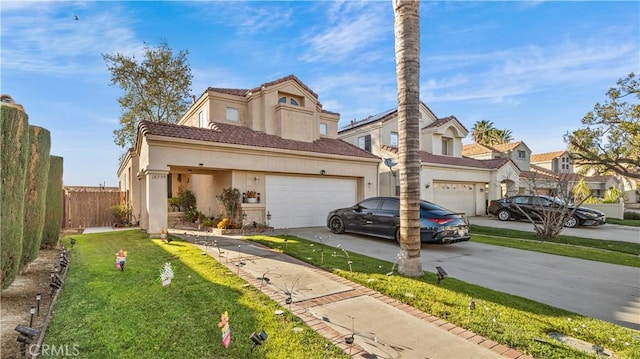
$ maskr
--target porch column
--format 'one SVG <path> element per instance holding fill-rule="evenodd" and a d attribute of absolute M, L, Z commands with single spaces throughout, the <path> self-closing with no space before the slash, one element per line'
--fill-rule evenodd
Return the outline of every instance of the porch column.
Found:
<path fill-rule="evenodd" d="M 146 170 L 146 190 L 145 206 L 148 214 L 148 225 L 146 228 L 148 234 L 152 237 L 159 237 L 162 230 L 167 228 L 168 222 L 167 197 L 167 176 L 169 172 L 168 170 Z"/>
<path fill-rule="evenodd" d="M 138 211 L 134 214 L 139 221 L 139 227 L 142 229 L 148 229 L 148 214 L 145 197 L 147 197 L 146 188 L 146 176 L 145 172 L 141 171 L 137 174 L 137 182 L 136 187 L 137 189 L 133 195 L 132 199 L 136 205 L 135 208 Z"/>

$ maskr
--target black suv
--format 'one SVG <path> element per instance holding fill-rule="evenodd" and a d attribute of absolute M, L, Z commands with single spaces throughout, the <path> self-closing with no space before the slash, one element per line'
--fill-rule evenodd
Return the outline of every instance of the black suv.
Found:
<path fill-rule="evenodd" d="M 363 200 L 351 207 L 333 210 L 327 215 L 327 226 L 335 234 L 349 232 L 399 240 L 400 215 L 399 214 L 400 202 L 398 197 L 374 197 Z M 421 242 L 428 242 L 446 244 L 469 240 L 469 222 L 464 214 L 456 213 L 430 202 L 420 200 L 420 234 Z"/>
<path fill-rule="evenodd" d="M 513 219 L 525 219 L 527 218 L 522 211 L 526 212 L 534 220 L 540 219 L 544 211 L 567 208 L 570 211 L 575 210 L 572 216 L 565 222 L 565 226 L 571 228 L 578 226 L 596 226 L 605 224 L 606 217 L 604 213 L 600 211 L 588 208 L 568 205 L 559 198 L 547 196 L 535 196 L 519 195 L 490 201 L 488 209 L 489 214 L 496 215 L 501 221 L 505 221 Z"/>

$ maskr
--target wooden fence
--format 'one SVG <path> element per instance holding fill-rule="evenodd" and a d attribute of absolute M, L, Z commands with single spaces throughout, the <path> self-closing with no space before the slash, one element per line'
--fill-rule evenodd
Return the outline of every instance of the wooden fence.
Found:
<path fill-rule="evenodd" d="M 125 193 L 114 191 L 74 191 L 65 193 L 64 200 L 64 211 L 63 228 L 78 228 L 97 227 L 112 226 L 114 221 L 110 210 L 112 206 L 119 204 Z"/>

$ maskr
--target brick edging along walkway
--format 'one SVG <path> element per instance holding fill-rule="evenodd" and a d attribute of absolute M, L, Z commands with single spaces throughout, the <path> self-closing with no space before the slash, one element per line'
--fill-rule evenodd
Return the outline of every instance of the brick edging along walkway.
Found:
<path fill-rule="evenodd" d="M 309 314 L 308 309 L 314 307 L 360 296 L 368 296 L 385 303 L 414 317 L 437 326 L 441 329 L 479 346 L 489 349 L 505 358 L 518 359 L 535 359 L 521 352 L 476 334 L 463 328 L 427 313 L 361 285 L 282 253 L 279 255 L 286 256 L 289 262 L 307 267 L 317 274 L 328 277 L 335 282 L 354 288 L 343 292 L 299 301 L 295 301 L 289 305 L 290 312 L 299 318 L 308 326 L 353 357 L 369 357 L 369 353 L 355 343 L 351 345 L 346 344 L 344 335 L 338 332 L 319 319 Z M 274 290 L 268 286 L 264 286 L 261 280 L 234 265 L 237 260 L 246 260 L 262 258 L 254 255 L 238 258 L 234 262 L 223 261 L 211 252 L 210 256 L 231 270 L 253 286 L 260 290 L 276 302 L 281 303 L 286 299 L 283 293 Z M 255 242 L 253 245 L 263 246 Z"/>

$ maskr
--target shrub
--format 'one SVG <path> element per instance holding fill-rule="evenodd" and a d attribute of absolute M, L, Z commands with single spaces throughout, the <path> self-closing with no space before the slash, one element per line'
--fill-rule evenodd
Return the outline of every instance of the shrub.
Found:
<path fill-rule="evenodd" d="M 183 190 L 179 195 L 178 197 L 180 204 L 183 208 L 187 210 L 190 209 L 195 209 L 196 207 L 196 198 L 193 192 L 189 190 Z"/>
<path fill-rule="evenodd" d="M 123 226 L 129 223 L 129 221 L 131 210 L 126 204 L 122 204 L 116 205 L 110 208 L 112 216 L 114 220 L 114 224 L 117 226 Z"/>
<path fill-rule="evenodd" d="M 24 267 L 37 257 L 40 247 L 42 236 L 45 217 L 47 182 L 47 175 L 49 175 L 51 138 L 49 130 L 36 126 L 29 126 L 30 144 L 28 150 L 30 158 L 26 176 L 24 202 L 25 200 L 24 211 L 23 247 L 20 267 Z"/>
<path fill-rule="evenodd" d="M 25 183 L 29 152 L 29 132 L 28 117 L 24 111 L 20 108 L 2 103 L 0 121 L 0 171 L 3 175 L 0 191 L 0 281 L 2 288 L 6 288 L 13 281 L 18 270 L 22 251 L 22 243 L 24 223 Z"/>
<path fill-rule="evenodd" d="M 48 177 L 47 193 L 45 217 L 45 221 L 42 234 L 41 247 L 55 247 L 58 243 L 61 226 L 63 218 L 63 209 L 64 205 L 63 200 L 63 157 L 55 156 L 50 156 L 50 163 Z"/>
<path fill-rule="evenodd" d="M 217 228 L 220 229 L 226 229 L 228 224 L 229 224 L 230 220 L 229 218 L 224 218 L 217 224 Z"/>
<path fill-rule="evenodd" d="M 238 218 L 238 213 L 241 206 L 241 192 L 236 188 L 230 188 L 223 189 L 222 193 L 216 197 L 219 202 L 225 210 L 227 215 L 230 219 L 234 219 Z"/>
<path fill-rule="evenodd" d="M 640 213 L 637 212 L 625 211 L 623 217 L 624 219 L 629 220 L 640 220 Z"/>

